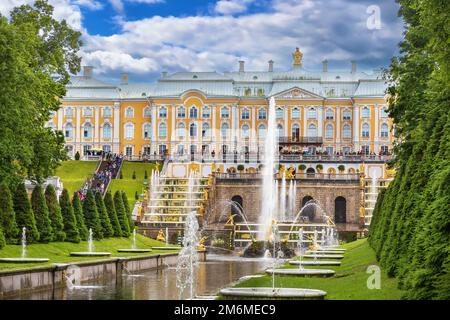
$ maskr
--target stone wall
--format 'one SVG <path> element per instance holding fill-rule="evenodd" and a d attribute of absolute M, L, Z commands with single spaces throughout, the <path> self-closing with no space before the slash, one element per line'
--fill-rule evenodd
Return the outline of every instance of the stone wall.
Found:
<path fill-rule="evenodd" d="M 296 209 L 297 213 L 300 209 L 302 204 L 302 200 L 305 196 L 309 196 L 318 201 L 325 211 L 334 221 L 335 207 L 335 199 L 343 196 L 346 200 L 346 219 L 347 223 L 337 225 L 340 231 L 360 231 L 359 211 L 359 207 L 361 191 L 359 181 L 355 180 L 342 180 L 312 179 L 310 180 L 297 180 Z M 237 179 L 222 179 L 216 178 L 214 186 L 211 190 L 211 198 L 209 202 L 207 216 L 208 214 L 210 223 L 223 223 L 227 218 L 231 211 L 228 201 L 234 196 L 241 196 L 243 200 L 244 213 L 250 223 L 257 223 L 261 209 L 261 196 L 262 180 L 257 178 Z"/>

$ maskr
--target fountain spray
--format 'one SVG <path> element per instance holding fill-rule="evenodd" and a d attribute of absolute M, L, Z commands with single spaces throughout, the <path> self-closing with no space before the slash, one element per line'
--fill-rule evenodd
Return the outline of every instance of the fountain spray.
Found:
<path fill-rule="evenodd" d="M 22 258 L 25 258 L 26 256 L 26 227 L 23 227 L 22 230 Z"/>

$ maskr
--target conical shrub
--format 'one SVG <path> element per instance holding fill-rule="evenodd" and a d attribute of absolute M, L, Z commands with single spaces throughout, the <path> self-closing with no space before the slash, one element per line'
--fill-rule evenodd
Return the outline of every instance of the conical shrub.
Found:
<path fill-rule="evenodd" d="M 122 195 L 120 191 L 116 191 L 114 195 L 114 203 L 117 215 L 121 228 L 123 237 L 129 237 L 130 234 L 129 221 L 124 207 Z"/>
<path fill-rule="evenodd" d="M 102 229 L 97 209 L 94 195 L 91 189 L 86 192 L 86 197 L 83 201 L 83 212 L 85 220 L 86 226 L 88 229 L 92 229 L 94 238 L 98 240 L 103 238 Z"/>
<path fill-rule="evenodd" d="M 16 214 L 15 216 L 13 201 L 11 192 L 7 185 L 1 183 L 0 188 L 0 227 L 2 227 L 4 236 L 7 243 L 16 243 L 19 235 L 19 229 L 16 222 Z"/>
<path fill-rule="evenodd" d="M 102 194 L 98 191 L 95 195 L 96 204 L 99 215 L 100 222 L 102 227 L 102 233 L 104 238 L 108 238 L 113 236 L 114 232 L 107 212 L 104 202 Z"/>
<path fill-rule="evenodd" d="M 39 242 L 46 243 L 52 241 L 54 236 L 48 209 L 42 187 L 38 184 L 33 190 L 31 198 L 31 204 L 32 208 L 36 221 L 36 225 L 40 235 Z"/>
<path fill-rule="evenodd" d="M 64 189 L 61 194 L 59 203 L 61 208 L 61 213 L 63 218 L 64 230 L 66 237 L 65 241 L 75 243 L 79 243 L 81 239 L 78 229 L 77 222 L 72 205 L 70 201 L 70 197 L 67 189 Z"/>
<path fill-rule="evenodd" d="M 113 236 L 117 237 L 121 237 L 122 236 L 122 232 L 120 224 L 117 215 L 113 199 L 111 192 L 108 191 L 105 196 L 104 201 L 105 206 L 113 229 Z"/>
<path fill-rule="evenodd" d="M 31 206 L 25 186 L 22 182 L 17 187 L 15 191 L 13 200 L 14 206 L 14 211 L 16 215 L 16 219 L 17 225 L 21 231 L 25 226 L 27 237 L 27 243 L 31 243 L 39 241 L 39 233 L 36 226 L 36 222 Z"/>
<path fill-rule="evenodd" d="M 45 192 L 45 196 L 47 205 L 49 212 L 50 219 L 52 223 L 53 235 L 54 233 L 53 241 L 65 241 L 66 235 L 64 232 L 64 226 L 61 211 L 57 197 L 55 189 L 50 183 L 46 188 Z"/>
<path fill-rule="evenodd" d="M 80 239 L 84 241 L 88 240 L 89 233 L 85 223 L 81 201 L 79 197 L 78 192 L 74 192 L 74 194 L 72 200 L 72 205 L 77 224 L 78 231 L 80 236 Z"/>

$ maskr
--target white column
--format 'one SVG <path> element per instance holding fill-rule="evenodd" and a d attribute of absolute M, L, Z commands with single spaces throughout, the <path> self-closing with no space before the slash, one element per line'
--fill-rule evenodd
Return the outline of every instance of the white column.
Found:
<path fill-rule="evenodd" d="M 289 135 L 289 130 L 288 126 L 289 122 L 288 123 L 289 112 L 289 108 L 288 106 L 284 106 L 284 125 L 285 133 L 285 137 L 288 137 Z"/>
<path fill-rule="evenodd" d="M 57 113 L 58 117 L 58 121 L 57 128 L 58 130 L 62 130 L 63 128 L 63 110 L 64 106 L 62 106 L 58 111 Z"/>
<path fill-rule="evenodd" d="M 93 146 L 98 145 L 100 141 L 99 136 L 100 138 L 99 129 L 99 117 L 100 107 L 96 106 L 94 107 L 93 108 L 95 122 L 94 125 L 93 144 Z"/>
<path fill-rule="evenodd" d="M 158 125 L 157 118 L 157 106 L 154 104 L 151 105 L 152 111 L 152 135 L 151 142 L 152 140 L 151 149 L 151 153 L 152 155 L 154 151 L 158 152 L 156 145 L 157 140 L 157 123 Z"/>
<path fill-rule="evenodd" d="M 340 136 L 341 130 L 340 119 L 341 115 L 340 110 L 340 106 L 337 106 L 336 109 L 336 119 L 335 123 L 336 133 L 336 147 L 335 145 L 336 152 L 340 147 L 340 143 L 341 141 Z"/>
<path fill-rule="evenodd" d="M 354 105 L 353 110 L 353 137 L 354 151 L 357 152 L 358 152 L 360 148 L 359 143 L 360 122 L 359 115 L 359 105 Z"/>
<path fill-rule="evenodd" d="M 171 156 L 172 155 L 176 153 L 175 147 L 176 148 L 175 143 L 172 142 L 176 140 L 175 138 L 176 136 L 176 127 L 175 123 L 176 113 L 176 105 L 172 105 L 171 126 L 170 136 L 168 131 L 168 135 L 170 138 L 170 149 L 168 148 L 169 151 Z M 199 112 L 200 114 L 200 109 Z"/>
<path fill-rule="evenodd" d="M 374 152 L 377 153 L 379 152 L 379 111 L 379 107 L 377 104 L 374 106 L 375 110 L 375 117 L 374 122 L 375 126 L 374 131 L 374 135 L 372 138 L 372 139 L 374 142 Z"/>
<path fill-rule="evenodd" d="M 120 125 L 120 104 L 119 102 L 115 102 L 113 107 L 114 113 L 114 118 L 113 139 L 113 153 L 117 153 L 120 154 Z"/>
<path fill-rule="evenodd" d="M 307 106 L 303 106 L 303 114 L 302 123 L 303 133 L 303 137 L 306 137 L 307 135 L 307 120 L 308 108 Z"/>
<path fill-rule="evenodd" d="M 319 106 L 317 107 L 318 119 L 318 135 L 319 137 L 323 137 L 323 110 L 324 112 L 323 106 Z"/>
<path fill-rule="evenodd" d="M 231 117 L 232 121 L 231 128 L 232 126 L 231 141 L 231 151 L 233 151 L 234 153 L 235 141 L 239 141 L 238 137 L 238 133 L 239 115 L 238 108 L 235 104 L 232 108 L 232 112 Z M 237 146 L 236 146 L 237 148 L 239 147 Z"/>
<path fill-rule="evenodd" d="M 75 152 L 78 150 L 81 156 L 81 149 L 82 151 L 81 142 L 81 115 L 82 109 L 83 108 L 79 107 L 74 108 L 74 109 L 76 113 L 76 121 L 75 132 L 74 136 L 76 139 L 76 148 Z"/>
<path fill-rule="evenodd" d="M 218 140 L 217 136 L 219 133 L 217 132 L 218 128 L 216 126 L 216 110 L 217 108 L 215 104 L 214 104 L 210 106 L 211 114 L 211 120 L 212 118 L 211 127 L 211 136 L 212 146 L 210 152 L 211 152 L 216 149 L 216 154 L 218 149 L 217 146 L 217 140 Z"/>

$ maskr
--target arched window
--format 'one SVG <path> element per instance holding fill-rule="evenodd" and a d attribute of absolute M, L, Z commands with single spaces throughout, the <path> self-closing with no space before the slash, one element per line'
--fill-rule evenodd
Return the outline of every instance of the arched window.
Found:
<path fill-rule="evenodd" d="M 283 126 L 280 124 L 278 124 L 277 127 L 277 137 L 282 137 L 283 135 Z"/>
<path fill-rule="evenodd" d="M 69 107 L 65 107 L 67 108 L 64 108 L 64 114 L 65 116 L 71 118 L 69 117 L 73 117 L 73 108 Z"/>
<path fill-rule="evenodd" d="M 222 107 L 221 110 L 221 118 L 224 119 L 228 119 L 229 117 L 229 109 L 226 107 Z"/>
<path fill-rule="evenodd" d="M 125 125 L 125 138 L 128 139 L 133 139 L 134 137 L 134 125 L 130 123 L 129 123 Z"/>
<path fill-rule="evenodd" d="M 250 119 L 250 114 L 249 110 L 245 108 L 245 110 L 244 108 L 241 112 L 241 119 L 246 120 Z"/>
<path fill-rule="evenodd" d="M 242 138 L 249 138 L 249 131 L 250 129 L 248 125 L 246 124 L 242 126 Z"/>
<path fill-rule="evenodd" d="M 334 114 L 333 110 L 329 109 L 327 109 L 326 112 L 326 120 L 333 120 L 334 118 Z"/>
<path fill-rule="evenodd" d="M 210 108 L 208 106 L 204 106 L 202 110 L 202 117 L 206 119 L 209 119 L 210 117 Z"/>
<path fill-rule="evenodd" d="M 210 137 L 210 127 L 208 123 L 203 123 L 202 128 L 202 136 L 203 138 L 207 138 Z"/>
<path fill-rule="evenodd" d="M 333 125 L 329 124 L 326 127 L 325 138 L 328 139 L 332 139 L 334 136 L 334 129 Z"/>
<path fill-rule="evenodd" d="M 315 124 L 310 124 L 308 127 L 308 132 L 307 130 L 308 136 L 309 137 L 316 137 L 317 135 L 317 128 Z"/>
<path fill-rule="evenodd" d="M 302 200 L 302 208 L 304 208 L 302 211 L 301 216 L 306 218 L 309 221 L 313 221 L 315 216 L 315 206 L 313 205 L 308 205 L 308 202 L 314 199 L 310 196 L 305 196 Z M 305 206 L 306 204 L 306 208 Z"/>
<path fill-rule="evenodd" d="M 261 141 L 262 140 L 266 138 L 266 126 L 264 124 L 260 124 L 262 125 L 259 125 L 258 130 L 258 137 Z"/>
<path fill-rule="evenodd" d="M 151 117 L 151 108 L 148 106 L 144 108 L 144 117 Z"/>
<path fill-rule="evenodd" d="M 380 134 L 382 138 L 388 138 L 389 132 L 389 128 L 387 124 L 385 123 L 384 122 L 381 126 L 381 129 Z"/>
<path fill-rule="evenodd" d="M 242 222 L 243 220 L 243 216 L 242 218 L 243 212 L 243 199 L 241 196 L 237 195 L 236 195 L 231 198 L 231 214 L 234 215 L 235 215 L 234 221 L 237 222 Z"/>
<path fill-rule="evenodd" d="M 284 115 L 284 110 L 281 108 L 277 108 L 276 111 L 276 119 L 283 119 Z"/>
<path fill-rule="evenodd" d="M 344 110 L 343 113 L 343 120 L 351 120 L 351 111 L 349 110 Z"/>
<path fill-rule="evenodd" d="M 198 109 L 194 106 L 190 108 L 190 110 L 189 117 L 193 119 L 196 119 L 198 116 Z"/>
<path fill-rule="evenodd" d="M 185 136 L 185 132 L 186 128 L 184 123 L 183 122 L 179 122 L 181 123 L 178 123 L 177 128 L 177 136 L 181 138 L 184 138 Z"/>
<path fill-rule="evenodd" d="M 143 134 L 145 139 L 147 139 L 151 137 L 152 133 L 152 128 L 151 124 L 147 123 L 145 125 L 144 123 L 143 130 Z"/>
<path fill-rule="evenodd" d="M 265 120 L 267 117 L 267 113 L 266 109 L 262 108 L 263 109 L 259 109 L 258 112 L 258 120 Z"/>
<path fill-rule="evenodd" d="M 177 118 L 185 118 L 186 116 L 186 112 L 184 107 L 182 106 L 181 106 L 177 108 Z"/>
<path fill-rule="evenodd" d="M 346 199 L 343 197 L 340 196 L 335 199 L 335 223 L 346 223 Z"/>
<path fill-rule="evenodd" d="M 167 136 L 167 125 L 164 123 L 160 123 L 159 125 L 158 132 L 158 136 L 161 138 L 166 138 Z"/>
<path fill-rule="evenodd" d="M 229 129 L 229 125 L 227 123 L 223 123 L 221 126 L 221 137 L 222 139 L 226 139 L 228 137 Z"/>
<path fill-rule="evenodd" d="M 346 139 L 351 138 L 351 129 L 350 125 L 346 124 L 343 127 L 343 138 Z"/>
<path fill-rule="evenodd" d="M 316 110 L 315 108 L 311 108 L 309 109 L 308 110 L 308 119 L 316 119 L 317 115 Z"/>
<path fill-rule="evenodd" d="M 125 115 L 125 117 L 133 117 L 134 115 L 134 109 L 132 107 L 128 107 L 126 110 Z"/>
<path fill-rule="evenodd" d="M 193 124 L 190 124 L 189 129 L 191 139 L 192 137 L 196 137 L 197 135 L 197 125 L 195 123 L 191 123 Z"/>
<path fill-rule="evenodd" d="M 102 136 L 103 134 L 103 139 L 111 139 L 112 135 L 112 128 L 111 124 L 107 123 L 106 122 L 103 126 L 102 131 L 103 129 Z"/>
<path fill-rule="evenodd" d="M 92 115 L 93 111 L 91 107 L 86 107 L 84 110 L 84 116 L 87 117 L 92 117 Z"/>
<path fill-rule="evenodd" d="M 86 123 L 85 125 L 84 123 L 83 130 L 83 137 L 86 138 L 92 138 L 92 125 L 90 123 Z"/>
<path fill-rule="evenodd" d="M 365 138 L 369 138 L 370 134 L 370 128 L 369 124 L 365 123 L 362 126 L 362 137 Z"/>
<path fill-rule="evenodd" d="M 368 107 L 364 107 L 362 110 L 362 113 L 361 114 L 363 118 L 370 118 L 370 109 Z"/>
<path fill-rule="evenodd" d="M 291 131 L 292 140 L 298 142 L 300 137 L 300 126 L 298 124 L 294 124 L 292 127 L 292 133 Z"/>
<path fill-rule="evenodd" d="M 68 123 L 65 125 L 64 132 L 65 138 L 72 139 L 73 137 L 73 127 L 72 123 Z"/>
<path fill-rule="evenodd" d="M 299 119 L 300 117 L 300 111 L 296 106 L 292 111 L 292 118 L 295 119 Z"/>
<path fill-rule="evenodd" d="M 167 108 L 163 107 L 159 108 L 159 118 L 167 118 Z"/>

